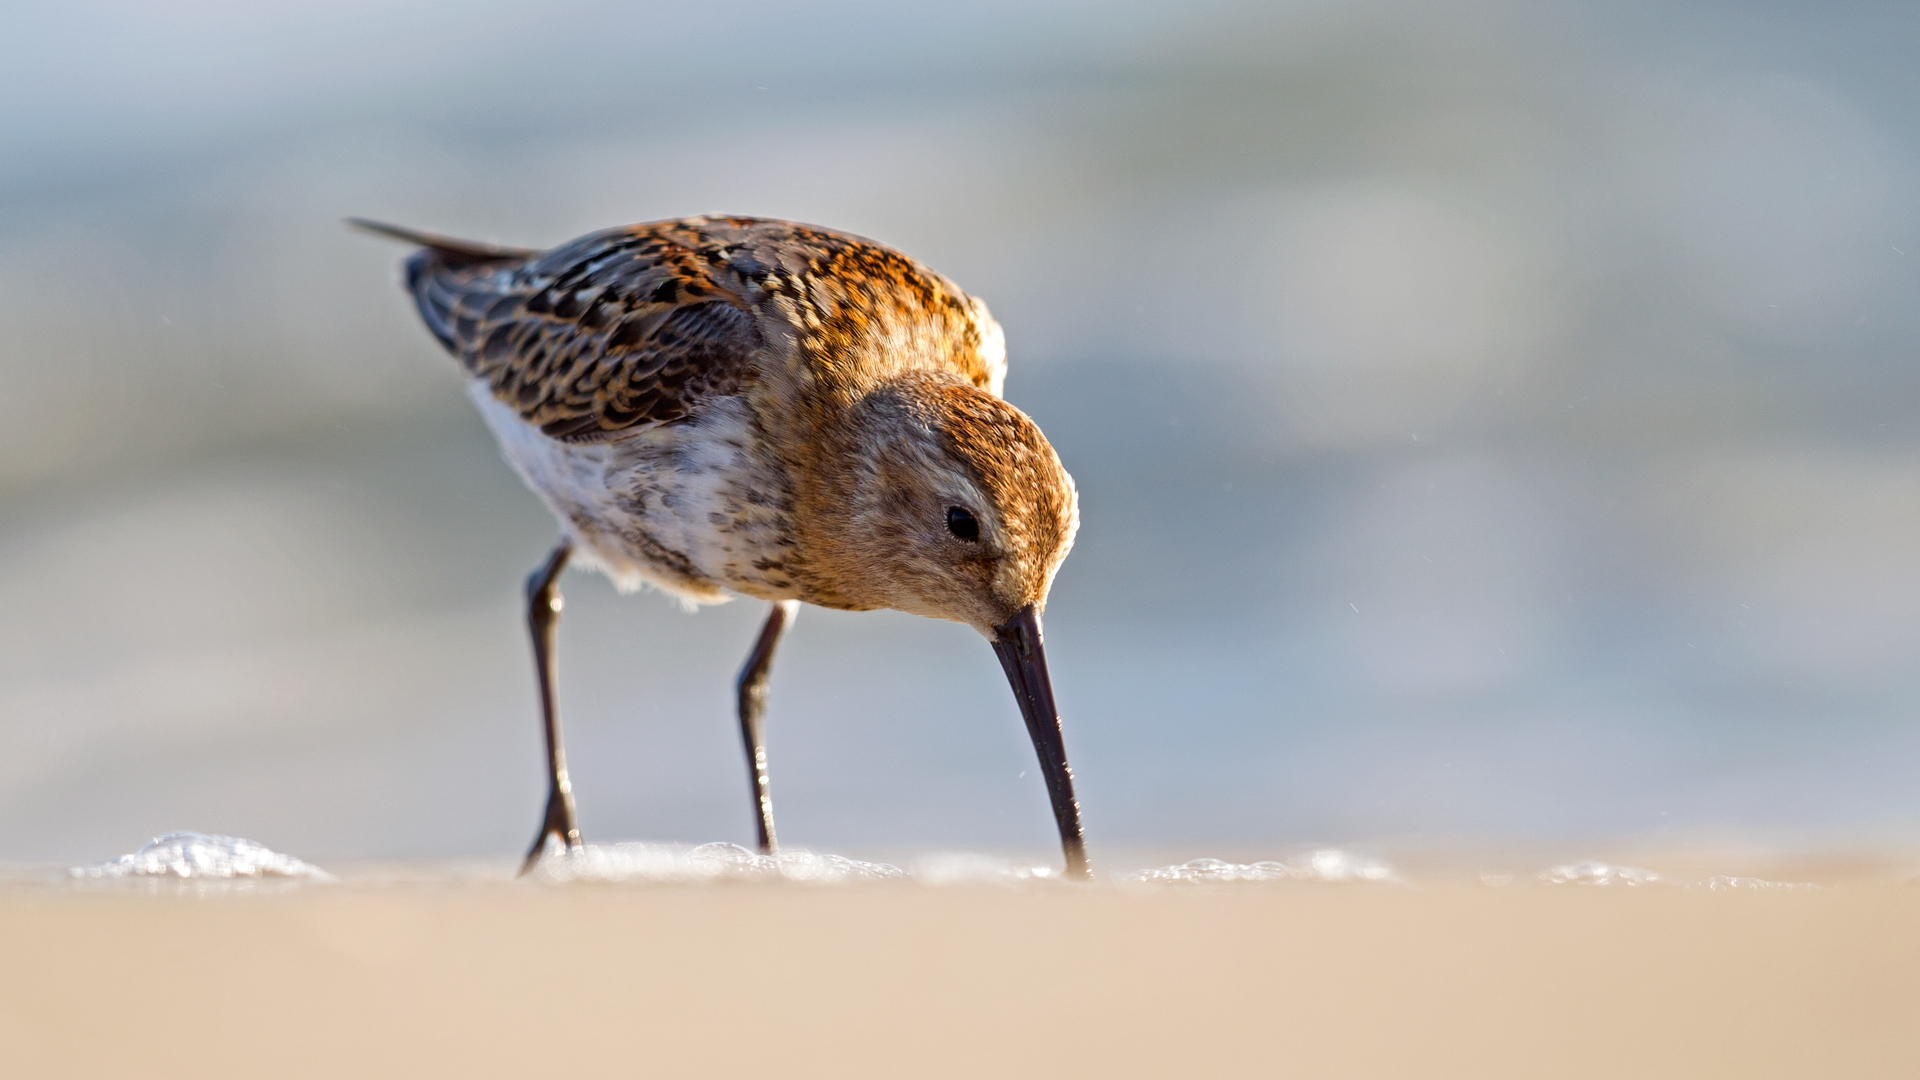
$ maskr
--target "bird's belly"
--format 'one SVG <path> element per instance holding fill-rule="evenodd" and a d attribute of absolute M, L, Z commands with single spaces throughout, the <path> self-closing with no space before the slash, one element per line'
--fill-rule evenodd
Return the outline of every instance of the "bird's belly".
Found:
<path fill-rule="evenodd" d="M 772 600 L 790 596 L 788 509 L 792 503 L 781 470 L 758 454 L 759 438 L 744 401 L 723 398 L 680 423 L 641 430 L 605 443 L 567 443 L 548 437 L 495 399 L 484 384 L 474 383 L 470 392 L 510 463 L 553 512 L 584 563 L 602 570 L 624 591 L 648 583 L 695 603 L 722 602 L 726 589 Z"/>

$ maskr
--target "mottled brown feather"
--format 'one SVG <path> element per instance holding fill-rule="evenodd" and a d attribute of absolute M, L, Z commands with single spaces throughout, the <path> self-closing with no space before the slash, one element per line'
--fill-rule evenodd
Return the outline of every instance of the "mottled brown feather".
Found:
<path fill-rule="evenodd" d="M 571 441 L 599 440 L 636 427 L 681 421 L 704 400 L 742 392 L 773 333 L 795 341 L 810 368 L 831 382 L 851 358 L 871 356 L 877 348 L 934 360 L 984 389 L 993 377 L 981 355 L 981 332 L 967 296 L 950 282 L 896 251 L 849 234 L 777 220 L 732 217 L 683 219 L 635 225 L 594 233 L 533 257 L 517 252 L 495 258 L 479 247 L 426 247 L 408 261 L 408 286 L 430 331 L 498 399 L 551 437 Z"/>

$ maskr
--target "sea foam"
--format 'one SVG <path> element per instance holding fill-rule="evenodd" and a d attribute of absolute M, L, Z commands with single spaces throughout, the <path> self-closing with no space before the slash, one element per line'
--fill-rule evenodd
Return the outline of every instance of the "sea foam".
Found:
<path fill-rule="evenodd" d="M 1337 849 L 1324 848 L 1301 853 L 1284 861 L 1264 861 L 1247 864 L 1238 864 L 1210 858 L 1195 859 L 1185 863 L 1142 871 L 1127 880 L 1145 884 L 1263 883 L 1280 882 L 1405 884 L 1404 879 L 1389 865 L 1379 860 Z"/>
<path fill-rule="evenodd" d="M 780 881 L 821 884 L 906 879 L 907 873 L 895 866 L 793 849 L 766 856 L 732 843 L 709 843 L 689 849 L 675 845 L 635 842 L 589 845 L 566 852 L 551 846 L 537 865 L 535 875 L 545 881 L 694 883 L 722 881 Z"/>
<path fill-rule="evenodd" d="M 152 840 L 133 853 L 108 861 L 69 869 L 70 877 L 82 880 L 107 880 L 152 877 L 211 880 L 273 878 L 300 878 L 325 881 L 332 877 L 320 868 L 247 839 L 184 831 L 165 834 Z"/>
<path fill-rule="evenodd" d="M 1538 874 L 1538 880 L 1545 884 L 1564 885 L 1639 887 L 1662 884 L 1664 880 L 1657 872 L 1640 868 L 1616 866 L 1589 860 L 1552 867 Z"/>
<path fill-rule="evenodd" d="M 1710 878 L 1698 886 L 1713 891 L 1731 891 L 1752 890 L 1756 891 L 1779 890 L 1797 890 L 1816 889 L 1820 886 L 1809 883 L 1777 882 L 1758 878 L 1721 875 Z"/>

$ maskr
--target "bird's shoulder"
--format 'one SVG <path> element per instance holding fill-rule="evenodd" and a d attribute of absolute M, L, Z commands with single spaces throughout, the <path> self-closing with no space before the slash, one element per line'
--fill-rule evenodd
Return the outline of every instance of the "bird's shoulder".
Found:
<path fill-rule="evenodd" d="M 430 330 L 496 398 L 550 437 L 584 442 L 685 418 L 706 399 L 740 392 L 775 327 L 800 342 L 802 356 L 846 355 L 868 342 L 922 339 L 969 380 L 997 391 L 1004 353 L 990 315 L 952 283 L 891 248 L 839 231 L 772 219 L 741 217 L 699 217 L 631 225 L 595 232 L 539 254 L 424 249 L 408 265 L 408 284 Z"/>

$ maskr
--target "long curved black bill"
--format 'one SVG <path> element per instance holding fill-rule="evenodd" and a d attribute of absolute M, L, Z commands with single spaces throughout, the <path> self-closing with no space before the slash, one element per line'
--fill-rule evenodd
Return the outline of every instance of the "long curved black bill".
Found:
<path fill-rule="evenodd" d="M 1065 854 L 1066 877 L 1084 880 L 1090 877 L 1079 811 L 1043 648 L 1041 620 L 1031 604 L 996 629 L 993 644 L 1019 704 L 1043 771 Z"/>

